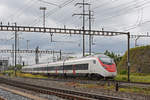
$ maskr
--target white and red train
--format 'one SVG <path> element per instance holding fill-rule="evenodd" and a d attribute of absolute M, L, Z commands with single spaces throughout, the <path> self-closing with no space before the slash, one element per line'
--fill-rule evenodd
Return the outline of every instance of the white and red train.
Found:
<path fill-rule="evenodd" d="M 89 77 L 94 76 L 98 76 L 107 78 L 108 77 L 112 78 L 116 76 L 117 74 L 116 64 L 114 62 L 111 58 L 103 54 L 101 54 L 99 55 L 86 57 L 80 58 L 76 58 L 67 60 L 59 61 L 51 63 L 43 64 L 39 64 L 28 66 L 26 66 L 22 68 L 22 72 L 26 73 L 39 74 L 57 75 L 63 75 L 67 76 L 71 75 L 76 76 L 87 76 Z"/>

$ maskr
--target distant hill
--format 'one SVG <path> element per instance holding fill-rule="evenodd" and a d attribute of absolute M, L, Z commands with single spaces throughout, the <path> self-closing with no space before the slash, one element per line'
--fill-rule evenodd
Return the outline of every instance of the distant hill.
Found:
<path fill-rule="evenodd" d="M 144 73 L 150 73 L 150 46 L 141 46 L 143 47 L 138 47 L 130 49 L 130 60 L 131 68 L 130 66 L 131 72 Z M 124 56 L 122 58 L 117 67 L 119 72 L 124 71 L 122 70 L 127 70 L 127 51 Z"/>

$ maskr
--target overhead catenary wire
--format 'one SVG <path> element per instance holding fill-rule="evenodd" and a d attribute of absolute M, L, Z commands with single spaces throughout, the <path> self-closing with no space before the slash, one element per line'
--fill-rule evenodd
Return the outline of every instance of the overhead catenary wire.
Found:
<path fill-rule="evenodd" d="M 18 18 L 23 12 L 24 11 L 28 9 L 35 4 L 36 0 L 29 0 L 24 4 L 27 6 L 19 8 L 5 19 L 8 21 L 10 19 L 15 19 L 17 17 Z"/>
<path fill-rule="evenodd" d="M 111 4 L 113 3 L 109 1 L 105 2 L 107 1 L 103 2 L 103 4 L 101 1 L 100 5 L 97 6 L 92 9 L 94 10 L 98 8 L 104 7 L 106 5 Z M 97 0 L 97 1 L 98 1 L 99 0 Z"/>
<path fill-rule="evenodd" d="M 115 7 L 112 7 L 103 9 L 99 9 L 99 10 L 103 15 L 108 13 L 109 12 L 113 13 L 114 15 L 117 11 L 117 13 L 121 13 L 120 12 L 128 9 L 129 11 L 129 7 L 131 9 L 135 7 L 135 6 L 139 6 L 136 4 L 140 4 L 144 2 L 142 1 L 136 3 L 132 1 L 133 2 L 127 2 L 119 5 Z M 111 16 L 113 15 L 111 14 L 110 14 Z M 116 11 L 113 10 L 118 10 Z"/>
<path fill-rule="evenodd" d="M 51 10 L 47 12 L 45 17 L 47 17 L 55 13 L 61 9 L 74 1 L 76 0 L 66 0 L 66 1 L 59 5 L 58 6 L 60 7 L 54 8 Z M 39 23 L 40 19 L 38 19 L 43 16 L 41 16 L 39 17 L 38 17 L 32 22 L 33 23 L 29 25 L 37 25 L 35 24 Z"/>
<path fill-rule="evenodd" d="M 137 7 L 132 7 L 132 9 L 130 11 L 128 8 L 128 11 L 126 7 L 126 11 L 125 9 L 126 12 L 125 13 L 129 12 L 133 12 L 133 8 L 134 10 L 138 9 L 142 9 L 146 7 L 145 5 L 149 4 L 150 2 L 144 2 L 144 4 L 136 6 Z M 107 20 L 105 19 L 109 20 L 115 17 L 115 18 L 121 15 L 122 14 L 116 14 L 118 15 L 110 16 L 107 18 L 106 18 L 102 20 Z M 134 28 L 137 26 L 133 26 L 133 27 L 129 29 L 129 30 Z M 143 12 L 142 11 L 142 13 L 143 13 Z M 143 14 L 142 15 L 143 17 Z M 141 18 L 141 20 L 142 20 L 142 19 Z M 138 24 L 138 26 L 139 26 L 139 25 Z M 126 31 L 126 30 L 125 29 L 125 31 Z M 128 30 L 127 30 L 127 31 L 128 31 Z"/>
<path fill-rule="evenodd" d="M 49 2 L 42 0 L 38 0 L 38 1 L 48 4 L 53 5 L 59 7 L 60 7 L 60 6 L 54 3 Z"/>
<path fill-rule="evenodd" d="M 127 7 L 126 7 L 114 12 L 110 12 L 114 14 L 115 15 L 111 15 L 107 17 L 102 17 L 104 18 L 100 20 L 109 20 L 113 18 L 115 18 L 128 13 L 131 12 L 133 12 L 133 10 L 144 8 L 145 8 L 145 5 L 148 5 L 150 2 L 150 1 L 146 2 L 145 2 L 139 5 L 135 6 L 131 5 Z M 131 8 L 130 9 L 130 7 L 131 7 Z"/>
<path fill-rule="evenodd" d="M 139 15 L 137 20 L 135 24 L 131 26 L 121 28 L 125 31 L 128 31 L 134 29 L 140 25 L 142 24 L 143 14 L 143 8 L 140 10 L 141 14 L 142 15 Z"/>

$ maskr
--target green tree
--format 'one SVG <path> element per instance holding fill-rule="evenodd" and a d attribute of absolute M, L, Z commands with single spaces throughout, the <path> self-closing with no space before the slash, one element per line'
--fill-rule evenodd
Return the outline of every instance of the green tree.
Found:
<path fill-rule="evenodd" d="M 113 59 L 114 59 L 114 60 L 117 65 L 120 61 L 122 57 L 121 56 L 116 54 L 112 52 L 110 52 L 107 50 L 103 53 L 106 55 Z"/>

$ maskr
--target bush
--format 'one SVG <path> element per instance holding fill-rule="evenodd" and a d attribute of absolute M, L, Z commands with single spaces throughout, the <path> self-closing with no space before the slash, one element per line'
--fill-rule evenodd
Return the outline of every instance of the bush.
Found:
<path fill-rule="evenodd" d="M 126 75 L 127 73 L 127 71 L 125 70 L 123 70 L 119 73 L 122 75 Z"/>
<path fill-rule="evenodd" d="M 122 77 L 123 82 L 124 81 L 127 81 L 127 77 Z"/>

